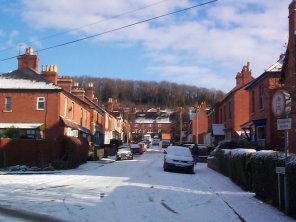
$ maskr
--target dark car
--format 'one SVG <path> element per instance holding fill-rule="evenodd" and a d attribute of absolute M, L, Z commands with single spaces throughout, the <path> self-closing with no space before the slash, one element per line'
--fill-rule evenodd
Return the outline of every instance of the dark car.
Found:
<path fill-rule="evenodd" d="M 118 149 L 118 150 L 116 154 L 116 160 L 124 160 L 122 159 L 132 160 L 133 158 L 133 153 L 132 153 L 129 145 L 121 145 L 123 146 L 119 146 Z"/>
<path fill-rule="evenodd" d="M 161 145 L 162 143 L 162 148 L 166 148 L 170 145 L 170 141 L 168 140 L 162 140 L 162 141 Z"/>

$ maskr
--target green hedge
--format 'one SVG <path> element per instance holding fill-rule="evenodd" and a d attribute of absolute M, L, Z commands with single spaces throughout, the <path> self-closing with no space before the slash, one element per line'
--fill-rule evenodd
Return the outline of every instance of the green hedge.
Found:
<path fill-rule="evenodd" d="M 279 201 L 278 198 L 278 180 L 276 172 L 276 167 L 283 166 L 285 165 L 283 153 L 267 150 L 269 151 L 259 151 L 254 154 L 251 159 L 251 163 L 253 183 L 253 190 L 258 198 L 275 206 L 278 206 Z"/>
<path fill-rule="evenodd" d="M 285 160 L 284 153 L 269 150 L 257 151 L 250 149 L 244 149 L 240 148 L 238 149 L 226 149 L 218 150 L 215 155 L 208 158 L 208 166 L 213 169 L 231 178 L 232 180 L 243 188 L 256 193 L 256 197 L 266 202 L 278 207 L 279 203 L 278 196 L 278 176 L 276 173 L 276 167 L 285 167 Z M 288 157 L 286 170 L 288 195 L 289 199 L 289 205 L 288 214 L 296 219 L 296 156 L 294 155 Z"/>
<path fill-rule="evenodd" d="M 290 156 L 287 161 L 287 169 L 286 173 L 287 177 L 288 193 L 289 199 L 289 205 L 288 214 L 296 218 L 296 156 Z"/>
<path fill-rule="evenodd" d="M 240 185 L 243 189 L 248 190 L 252 190 L 252 179 L 251 164 L 251 160 L 252 154 L 256 152 L 256 150 L 251 149 L 247 149 L 239 148 L 237 149 L 231 150 L 230 154 L 231 156 L 231 160 L 229 165 L 230 171 L 229 170 L 230 176 L 230 177 L 236 184 Z"/>

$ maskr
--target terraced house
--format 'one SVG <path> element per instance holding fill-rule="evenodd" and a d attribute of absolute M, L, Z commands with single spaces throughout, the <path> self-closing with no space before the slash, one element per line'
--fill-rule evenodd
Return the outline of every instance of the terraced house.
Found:
<path fill-rule="evenodd" d="M 48 138 L 55 139 L 62 135 L 66 135 L 72 137 L 83 137 L 97 144 L 108 143 L 112 137 L 112 126 L 114 121 L 117 121 L 116 117 L 111 115 L 99 105 L 96 98 L 93 93 L 93 86 L 90 82 L 86 91 L 73 82 L 72 78 L 65 76 L 58 77 L 57 67 L 53 65 L 42 66 L 41 74 L 38 73 L 38 68 L 39 58 L 33 54 L 33 49 L 27 48 L 25 54 L 18 57 L 18 70 L 0 75 L 0 105 L 1 109 L 0 122 L 0 129 L 2 133 L 9 128 L 18 128 L 21 132 L 23 137 L 39 139 L 44 138 Z"/>

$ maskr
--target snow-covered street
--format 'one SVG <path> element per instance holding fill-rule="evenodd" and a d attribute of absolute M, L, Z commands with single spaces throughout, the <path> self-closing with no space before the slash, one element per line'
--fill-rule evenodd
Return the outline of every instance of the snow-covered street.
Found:
<path fill-rule="evenodd" d="M 159 152 L 147 152 L 142 155 L 135 156 L 134 160 L 124 161 L 118 161 L 111 163 L 89 162 L 74 170 L 69 170 L 51 174 L 5 175 L 0 175 L 0 200 L 2 206 L 9 207 L 52 216 L 65 221 L 140 221 L 145 222 L 184 221 L 262 221 L 295 221 L 276 209 L 257 200 L 252 193 L 245 192 L 234 184 L 227 178 L 210 169 L 203 163 L 197 163 L 194 174 L 164 172 L 162 168 L 163 154 Z"/>

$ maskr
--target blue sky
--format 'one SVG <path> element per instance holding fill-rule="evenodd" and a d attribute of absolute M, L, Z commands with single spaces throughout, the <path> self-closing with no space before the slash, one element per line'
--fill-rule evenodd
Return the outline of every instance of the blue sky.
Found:
<path fill-rule="evenodd" d="M 213 3 L 180 13 L 131 27 L 73 44 L 45 51 L 39 53 L 40 65 L 57 64 L 59 75 L 86 75 L 131 80 L 158 81 L 166 81 L 217 89 L 227 92 L 235 86 L 235 76 L 248 61 L 254 77 L 260 76 L 264 70 L 277 61 L 281 53 L 285 52 L 284 46 L 288 39 L 288 6 L 291 0 L 271 0 L 267 1 L 249 0 L 219 0 Z M 14 0 L 0 0 L 0 60 L 17 55 L 29 46 L 37 50 L 111 30 L 140 21 L 202 3 L 208 2 L 208 0 L 111 0 L 107 1 L 99 0 Z M 17 63 L 15 59 L 0 62 L 0 72 L 8 72 L 17 68 Z M 65 33 L 51 38 L 41 39 L 61 32 Z M 82 29 L 76 29 L 82 26 L 87 26 Z"/>

